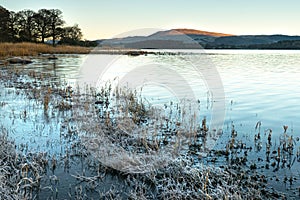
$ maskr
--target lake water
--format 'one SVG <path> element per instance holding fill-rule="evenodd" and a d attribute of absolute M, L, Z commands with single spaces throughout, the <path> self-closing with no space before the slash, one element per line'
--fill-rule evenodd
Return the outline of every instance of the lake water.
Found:
<path fill-rule="evenodd" d="M 279 136 L 283 131 L 283 125 L 288 125 L 291 132 L 296 136 L 300 137 L 300 80 L 300 51 L 234 50 L 160 50 L 164 52 L 180 52 L 185 54 L 175 55 L 170 54 L 158 55 L 150 54 L 146 56 L 96 55 L 61 55 L 58 60 L 49 60 L 41 58 L 33 59 L 33 63 L 24 67 L 29 70 L 33 69 L 65 79 L 67 84 L 73 85 L 78 84 L 78 80 L 100 86 L 110 80 L 113 85 L 120 84 L 137 88 L 147 100 L 151 105 L 162 106 L 174 102 L 180 102 L 180 98 L 199 100 L 200 120 L 205 116 L 212 122 L 218 123 L 218 127 L 211 124 L 212 128 L 220 128 L 220 123 L 225 124 L 221 128 L 228 132 L 233 121 L 237 131 L 252 137 L 255 133 L 255 125 L 260 120 L 262 124 L 262 130 L 272 129 L 274 135 Z"/>
<path fill-rule="evenodd" d="M 230 138 L 231 126 L 233 122 L 238 133 L 238 139 L 248 144 L 254 144 L 255 127 L 258 121 L 261 121 L 262 149 L 266 150 L 267 136 L 264 131 L 272 128 L 273 132 L 271 151 L 276 150 L 280 142 L 279 138 L 283 131 L 283 125 L 289 125 L 288 133 L 293 135 L 295 146 L 294 154 L 300 146 L 296 140 L 300 137 L 300 51 L 232 50 L 160 50 L 161 54 L 152 54 L 137 56 L 105 55 L 58 55 L 58 60 L 50 60 L 43 58 L 34 58 L 32 64 L 18 67 L 27 70 L 36 70 L 52 76 L 55 83 L 57 77 L 64 79 L 67 85 L 74 85 L 83 82 L 100 87 L 110 81 L 112 85 L 121 85 L 136 88 L 147 101 L 151 105 L 163 107 L 172 103 L 186 104 L 182 99 L 195 101 L 199 114 L 198 118 L 199 124 L 203 117 L 207 118 L 211 129 L 223 129 L 223 134 L 216 144 L 215 148 L 223 149 Z M 64 154 L 63 146 L 65 141 L 61 141 L 60 135 L 64 134 L 61 129 L 64 118 L 70 117 L 68 113 L 61 114 L 51 113 L 48 119 L 44 117 L 43 110 L 37 108 L 27 119 L 22 119 L 22 112 L 28 108 L 41 107 L 43 106 L 32 101 L 23 102 L 24 96 L 16 95 L 13 88 L 6 89 L 2 81 L 0 96 L 0 103 L 4 102 L 11 106 L 1 106 L 1 126 L 10 129 L 17 144 L 23 143 L 31 145 L 35 151 L 46 151 L 50 149 L 55 155 Z M 260 172 L 282 180 L 286 177 L 295 176 L 297 180 L 293 186 L 294 191 L 300 185 L 300 162 L 294 161 L 289 169 L 282 167 L 277 174 L 262 168 Z M 258 157 L 265 158 L 264 151 L 253 151 L 249 153 L 250 157 L 249 163 L 256 163 Z M 270 183 L 275 189 L 286 191 L 273 178 Z"/>
<path fill-rule="evenodd" d="M 179 102 L 181 97 L 200 101 L 200 113 L 199 122 L 205 116 L 211 124 L 211 128 L 220 128 L 220 122 L 223 126 L 223 134 L 216 143 L 214 149 L 223 149 L 230 137 L 232 122 L 238 134 L 237 139 L 250 145 L 255 145 L 254 137 L 258 132 L 255 128 L 257 122 L 261 121 L 261 133 L 262 137 L 261 150 L 247 152 L 249 156 L 248 164 L 258 163 L 258 172 L 269 176 L 269 185 L 279 191 L 295 191 L 299 187 L 300 171 L 300 162 L 295 161 L 295 155 L 300 146 L 296 139 L 300 137 L 300 51 L 238 50 L 164 50 L 170 54 L 139 56 L 135 57 L 112 55 L 91 55 L 83 59 L 80 69 L 86 82 L 99 85 L 108 80 L 130 86 L 134 88 L 142 88 L 142 95 L 155 106 L 167 105 L 170 101 Z M 293 135 L 295 147 L 294 156 L 289 158 L 290 168 L 284 167 L 265 169 L 267 165 L 265 151 L 267 147 L 267 130 L 272 129 L 272 141 L 271 152 L 277 150 L 283 133 L 283 125 L 289 125 L 288 133 Z M 297 179 L 293 185 L 288 186 L 282 182 L 287 177 L 293 177 Z M 263 162 L 258 162 L 257 158 L 262 158 Z M 180 52 L 180 55 L 173 55 L 174 52 Z M 223 165 L 221 161 L 218 165 Z"/>
<path fill-rule="evenodd" d="M 49 61 L 46 59 L 35 59 L 34 63 L 25 67 L 29 69 L 37 69 L 44 72 L 53 74 L 54 76 L 63 77 L 70 83 L 75 83 L 78 78 L 78 72 L 86 70 L 92 74 L 85 74 L 85 78 L 90 82 L 95 82 L 100 83 L 98 79 L 102 79 L 102 83 L 109 79 L 112 80 L 117 77 L 123 81 L 127 81 L 124 85 L 128 82 L 136 87 L 143 85 L 143 94 L 153 105 L 166 103 L 179 97 L 193 98 L 201 100 L 200 114 L 210 116 L 214 101 L 219 101 L 217 95 L 213 96 L 212 91 L 216 87 L 222 86 L 224 91 L 224 96 L 220 95 L 219 96 L 226 106 L 220 108 L 225 110 L 226 115 L 225 120 L 225 125 L 229 122 L 233 121 L 250 129 L 260 120 L 265 128 L 271 128 L 281 133 L 282 125 L 287 125 L 295 130 L 295 135 L 300 129 L 300 83 L 299 79 L 300 75 L 300 51 L 285 50 L 280 51 L 254 50 L 184 50 L 184 52 L 191 52 L 196 54 L 187 56 L 181 55 L 153 55 L 133 57 L 114 55 L 70 55 L 60 56 L 58 60 L 54 61 Z M 212 73 L 207 73 L 210 77 L 202 77 L 206 72 L 204 71 L 207 60 L 210 61 L 209 66 L 218 72 L 219 76 Z M 142 72 L 136 70 L 139 75 L 144 74 L 140 80 L 133 76 L 125 77 L 137 68 L 141 68 Z M 193 68 L 191 68 L 190 62 L 196 62 L 200 75 L 194 73 Z M 209 85 L 211 82 L 220 79 L 221 84 Z M 190 94 L 183 90 L 190 87 L 194 94 Z M 86 65 L 86 60 L 93 63 L 93 66 Z M 181 86 L 182 83 L 188 84 L 188 87 Z M 175 72 L 166 73 L 172 68 Z M 161 69 L 163 65 L 165 68 Z"/>
<path fill-rule="evenodd" d="M 92 55 L 83 59 L 83 67 L 85 75 L 90 82 L 97 82 L 99 85 L 99 79 L 104 80 L 112 80 L 118 76 L 118 81 L 128 83 L 135 87 L 143 86 L 143 94 L 151 103 L 160 105 L 181 97 L 200 99 L 200 114 L 211 118 L 212 110 L 216 104 L 221 101 L 221 105 L 217 108 L 217 112 L 226 112 L 224 122 L 225 126 L 232 121 L 244 127 L 241 130 L 250 134 L 254 132 L 254 127 L 258 121 L 262 121 L 262 126 L 266 129 L 271 128 L 275 134 L 282 133 L 282 125 L 287 125 L 297 133 L 300 129 L 300 82 L 298 78 L 300 77 L 300 51 L 235 50 L 185 50 L 180 52 L 191 52 L 195 54 L 191 55 L 153 55 L 133 57 L 126 56 L 104 55 Z M 212 70 L 207 72 L 206 66 Z M 92 67 L 88 64 L 90 61 L 93 65 Z M 83 58 L 79 55 L 78 60 Z M 92 74 L 86 73 L 86 70 Z M 172 50 L 171 52 L 179 52 Z M 97 71 L 100 67 L 101 71 Z M 194 69 L 198 70 L 198 74 Z M 79 61 L 74 60 L 75 63 Z"/>

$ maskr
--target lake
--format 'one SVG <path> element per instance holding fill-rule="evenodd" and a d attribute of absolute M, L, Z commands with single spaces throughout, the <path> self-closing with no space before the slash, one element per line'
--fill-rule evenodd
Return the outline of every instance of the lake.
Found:
<path fill-rule="evenodd" d="M 195 53 L 191 55 L 153 55 L 133 57 L 125 56 L 101 55 L 92 55 L 88 57 L 99 57 L 97 58 L 87 58 L 93 61 L 103 61 L 93 66 L 96 68 L 104 68 L 99 76 L 97 70 L 83 66 L 97 75 L 86 75 L 91 82 L 100 77 L 104 80 L 112 80 L 116 77 L 131 84 L 136 87 L 143 85 L 143 95 L 154 104 L 163 104 L 180 97 L 195 98 L 200 100 L 201 115 L 209 115 L 212 108 L 211 102 L 218 101 L 218 96 L 212 97 L 211 91 L 215 86 L 223 87 L 224 92 L 224 96 L 218 95 L 226 105 L 222 108 L 226 111 L 225 125 L 233 121 L 243 126 L 244 131 L 253 134 L 254 128 L 258 121 L 262 121 L 262 127 L 274 129 L 273 133 L 278 134 L 282 132 L 282 126 L 287 125 L 296 131 L 300 129 L 299 125 L 300 115 L 300 94 L 298 78 L 300 74 L 300 51 L 284 50 L 280 51 L 260 50 L 180 50 L 164 50 L 168 52 L 172 52 Z M 205 78 L 205 62 L 209 62 L 209 66 L 218 72 L 219 76 L 209 72 Z M 196 63 L 201 76 L 196 75 L 190 65 L 190 61 Z M 181 83 L 188 84 L 192 91 L 193 95 L 187 93 Z M 144 70 L 138 74 L 142 77 L 141 80 L 136 78 L 136 74 L 132 72 L 136 68 Z M 222 84 L 212 84 L 219 78 Z M 135 74 L 127 79 L 126 75 L 131 73 Z M 170 70 L 168 74 L 165 68 Z M 77 58 L 81 60 L 82 56 Z"/>
<path fill-rule="evenodd" d="M 167 108 L 170 104 L 184 107 L 187 112 L 193 109 L 197 110 L 195 118 L 198 125 L 203 118 L 207 119 L 209 129 L 224 133 L 215 137 L 210 144 L 209 148 L 215 151 L 225 149 L 227 144 L 232 138 L 232 126 L 238 135 L 234 139 L 240 143 L 245 143 L 251 150 L 247 149 L 248 158 L 247 165 L 256 164 L 257 173 L 261 173 L 268 177 L 268 185 L 278 191 L 288 192 L 291 198 L 297 196 L 297 192 L 300 182 L 300 159 L 295 155 L 300 149 L 299 141 L 300 133 L 300 80 L 300 51 L 284 50 L 169 50 L 147 50 L 156 53 L 137 56 L 117 55 L 58 55 L 58 60 L 49 60 L 42 57 L 33 58 L 33 63 L 25 66 L 14 65 L 15 70 L 36 71 L 47 77 L 44 82 L 53 87 L 58 83 L 67 86 L 78 87 L 75 85 L 83 83 L 98 87 L 109 84 L 113 86 L 124 86 L 136 89 L 138 94 L 144 99 L 145 104 L 155 106 L 159 108 Z M 43 105 L 32 100 L 24 101 L 24 97 L 29 93 L 20 93 L 9 82 L 4 79 L 0 83 L 1 89 L 0 96 L 1 126 L 11 131 L 10 137 L 16 141 L 17 146 L 22 145 L 24 153 L 32 151 L 42 151 L 58 157 L 64 155 L 70 146 L 66 140 L 62 140 L 61 135 L 68 135 L 68 131 L 73 130 L 73 124 L 64 131 L 61 127 L 66 127 L 66 119 L 72 119 L 73 115 L 67 112 L 58 113 L 54 112 L 44 115 Z M 281 148 L 284 135 L 284 125 L 288 126 L 286 140 L 291 139 L 294 146 L 292 155 L 282 152 L 281 156 L 286 163 L 269 168 L 273 161 L 266 161 L 266 150 L 268 146 L 273 154 L 277 155 L 278 146 Z M 202 160 L 195 156 L 195 166 L 202 164 L 224 167 L 225 163 L 230 164 L 225 158 L 220 158 L 211 163 L 209 158 L 215 156 L 209 154 L 207 159 Z M 25 82 L 26 76 L 17 76 L 17 84 L 19 88 Z M 271 128 L 272 137 L 270 146 L 267 139 Z M 167 110 L 164 117 L 177 115 Z M 237 152 L 235 156 L 246 153 L 244 149 Z M 259 131 L 261 139 L 255 140 Z M 294 177 L 292 183 L 285 181 Z M 256 127 L 259 121 L 262 126 Z M 34 77 L 31 82 L 35 84 Z M 67 182 L 64 187 L 69 187 Z M 24 110 L 27 110 L 24 117 Z M 189 102 L 193 102 L 191 107 Z"/>

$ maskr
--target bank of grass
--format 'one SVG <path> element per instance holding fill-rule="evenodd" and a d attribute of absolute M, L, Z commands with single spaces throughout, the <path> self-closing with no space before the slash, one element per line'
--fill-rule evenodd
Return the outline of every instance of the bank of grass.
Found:
<path fill-rule="evenodd" d="M 50 45 L 46 44 L 34 43 L 25 42 L 23 43 L 0 43 L 0 58 L 5 58 L 15 56 L 35 56 L 41 53 L 44 54 L 86 54 L 90 52 L 92 48 L 88 47 L 75 46 L 65 45 L 58 45 L 54 47 Z"/>

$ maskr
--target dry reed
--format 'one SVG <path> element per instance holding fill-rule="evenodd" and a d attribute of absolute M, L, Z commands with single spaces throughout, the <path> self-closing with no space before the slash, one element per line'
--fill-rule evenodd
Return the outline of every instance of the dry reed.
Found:
<path fill-rule="evenodd" d="M 62 45 L 58 45 L 54 47 L 50 45 L 46 44 L 29 43 L 23 42 L 25 43 L 0 43 L 0 58 L 4 58 L 14 56 L 35 56 L 39 54 L 72 54 L 70 53 L 79 54 L 86 54 L 90 52 L 92 48 L 76 46 Z"/>

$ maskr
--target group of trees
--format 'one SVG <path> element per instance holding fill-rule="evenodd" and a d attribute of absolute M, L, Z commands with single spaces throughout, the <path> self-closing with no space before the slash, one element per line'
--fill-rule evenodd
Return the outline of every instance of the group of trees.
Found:
<path fill-rule="evenodd" d="M 82 34 L 81 30 L 77 24 L 73 26 L 64 26 L 65 24 L 64 19 L 63 21 L 62 11 L 58 9 L 41 9 L 36 12 L 28 9 L 17 12 L 9 11 L 0 5 L 0 42 L 39 42 L 43 43 L 47 40 L 51 40 L 54 46 L 57 42 L 64 44 L 72 44 L 76 45 L 81 43 Z"/>

